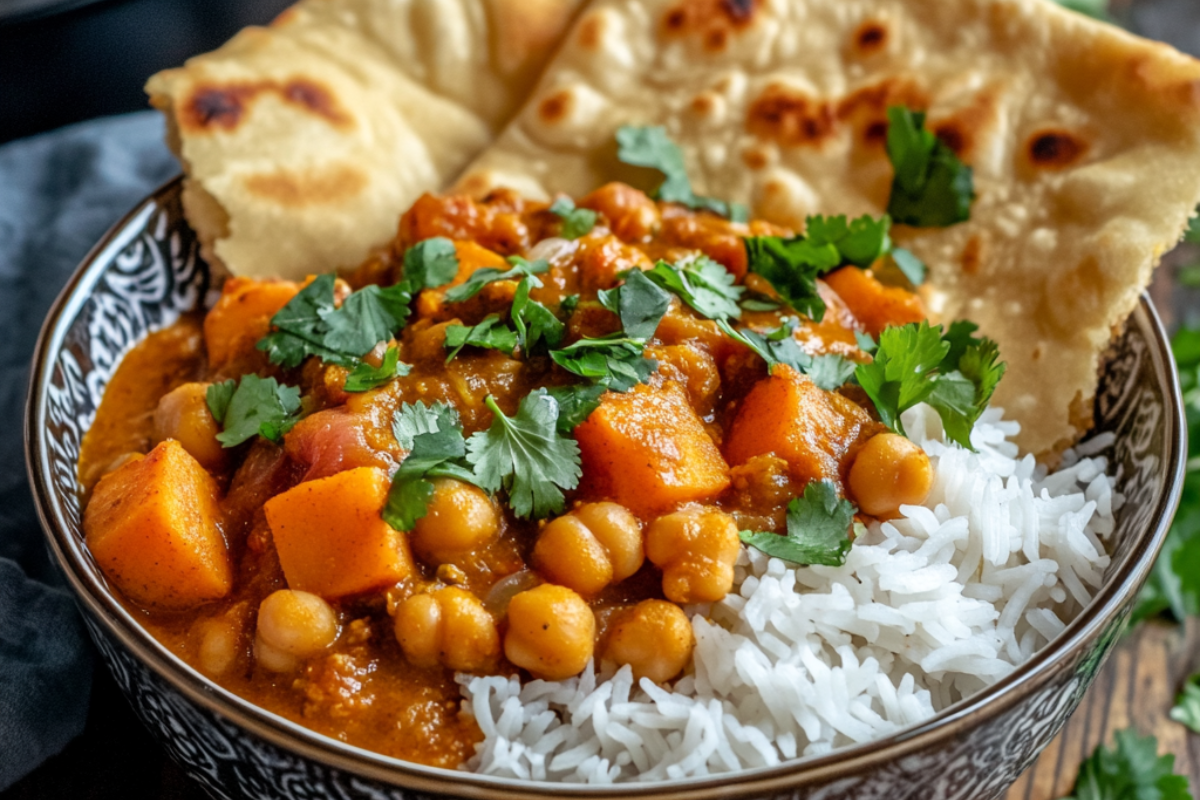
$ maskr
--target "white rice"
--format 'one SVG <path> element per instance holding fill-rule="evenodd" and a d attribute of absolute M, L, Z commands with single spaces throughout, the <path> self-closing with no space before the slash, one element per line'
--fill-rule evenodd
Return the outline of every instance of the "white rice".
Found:
<path fill-rule="evenodd" d="M 669 689 L 645 679 L 635 686 L 628 668 L 590 667 L 580 677 L 559 682 L 459 675 L 465 710 L 474 715 L 485 737 L 466 767 L 479 773 L 544 781 L 594 783 L 665 780 L 724 773 L 773 764 L 883 737 L 919 722 L 1005 676 L 1061 632 L 1097 589 L 1110 562 L 1104 546 L 1121 503 L 1104 457 L 1095 456 L 1113 442 L 1102 435 L 1068 453 L 1059 469 L 1050 475 L 1007 439 L 1020 430 L 996 408 L 985 413 L 971 435 L 978 454 L 944 442 L 939 417 L 924 406 L 903 417 L 908 434 L 932 457 L 937 475 L 927 505 L 904 507 L 902 519 L 874 525 L 854 543 L 844 567 L 797 567 L 746 548 L 738 561 L 734 591 L 717 605 L 688 608 L 697 640 L 693 667 Z"/>

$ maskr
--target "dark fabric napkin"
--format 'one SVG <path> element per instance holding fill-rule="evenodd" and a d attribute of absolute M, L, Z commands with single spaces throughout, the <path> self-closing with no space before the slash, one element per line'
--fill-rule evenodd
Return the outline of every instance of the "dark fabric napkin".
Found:
<path fill-rule="evenodd" d="M 21 423 L 35 339 L 50 305 L 78 263 L 105 231 L 147 194 L 180 170 L 164 145 L 161 118 L 152 111 L 90 122 L 0 147 L 0 420 L 6 421 L 0 428 L 0 791 L 58 751 L 84 728 L 91 682 L 91 650 L 73 601 L 47 556 L 25 472 Z"/>

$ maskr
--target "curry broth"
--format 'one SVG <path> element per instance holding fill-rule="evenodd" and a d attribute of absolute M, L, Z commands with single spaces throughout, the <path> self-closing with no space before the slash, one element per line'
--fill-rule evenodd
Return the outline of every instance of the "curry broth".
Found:
<path fill-rule="evenodd" d="M 413 667 L 397 642 L 392 619 L 399 603 L 439 586 L 457 586 L 478 598 L 504 629 L 504 606 L 514 594 L 538 582 L 530 553 L 545 524 L 521 520 L 502 508 L 497 534 L 489 543 L 445 564 L 417 558 L 414 573 L 388 587 L 332 601 L 339 624 L 336 642 L 293 672 L 272 672 L 257 662 L 255 638 L 256 614 L 264 598 L 287 586 L 263 503 L 298 485 L 364 465 L 393 470 L 407 455 L 392 435 L 391 420 L 401 404 L 444 402 L 457 411 L 466 435 L 488 428 L 492 415 L 482 400 L 490 394 L 507 415 L 534 389 L 577 382 L 543 355 L 520 360 L 496 351 L 469 347 L 447 362 L 444 341 L 449 324 L 473 325 L 512 304 L 515 281 L 494 282 L 469 301 L 450 305 L 441 290 L 425 290 L 413 300 L 413 316 L 398 337 L 398 349 L 412 371 L 368 392 L 346 393 L 347 369 L 312 358 L 291 371 L 271 364 L 255 345 L 270 329 L 271 314 L 241 300 L 225 302 L 205 319 L 191 316 L 145 340 L 124 357 L 83 444 L 78 474 L 89 492 L 104 473 L 163 438 L 154 416 L 163 396 L 191 381 L 214 382 L 247 374 L 274 377 L 300 387 L 303 419 L 277 445 L 261 437 L 230 449 L 212 473 L 218 492 L 222 530 L 233 568 L 232 589 L 223 599 L 172 612 L 124 602 L 160 642 L 222 686 L 257 705 L 341 741 L 411 761 L 451 768 L 465 763 L 482 734 L 462 709 L 452 670 Z M 596 302 L 596 291 L 617 286 L 625 269 L 648 269 L 656 259 L 706 254 L 742 280 L 746 272 L 742 236 L 781 232 L 760 223 L 746 225 L 652 201 L 627 187 L 606 187 L 580 203 L 598 211 L 600 224 L 555 261 L 531 297 L 555 308 L 570 294 L 582 296 L 567 320 L 567 341 L 612 332 L 615 316 Z M 345 277 L 342 293 L 371 284 L 389 285 L 401 277 L 405 248 L 436 235 L 471 244 L 458 250 L 463 269 L 453 286 L 490 258 L 527 253 L 538 242 L 557 234 L 559 221 L 541 205 L 502 192 L 481 203 L 462 198 L 423 197 L 405 216 L 395 245 Z M 713 323 L 674 299 L 645 352 L 659 363 L 650 390 L 670 390 L 685 398 L 716 447 L 724 448 L 742 401 L 769 373 L 759 357 L 728 340 Z M 868 275 L 869 284 L 842 293 L 820 286 L 828 309 L 824 321 L 801 320 L 795 336 L 809 351 L 863 359 L 855 338 L 865 311 L 905 321 L 924 316 L 918 299 L 905 289 L 884 287 Z M 785 459 L 767 453 L 730 464 L 726 489 L 705 501 L 744 528 L 780 531 L 787 504 L 805 485 Z M 809 444 L 822 461 L 823 477 L 840 486 L 857 446 L 882 428 L 861 408 L 870 404 L 850 388 L 826 398 L 827 412 L 866 422 L 812 434 Z M 614 614 L 639 601 L 664 598 L 662 571 L 647 560 L 635 573 L 588 598 L 601 643 Z M 586 461 L 583 480 L 567 505 L 611 500 L 612 487 L 590 480 Z M 237 337 L 218 340 L 214 315 L 240 315 L 245 325 Z M 785 313 L 755 310 L 741 320 L 752 327 L 779 326 Z M 236 295 L 255 283 L 233 278 L 226 287 L 225 299 Z M 483 248 L 485 260 L 473 265 L 462 255 Z M 495 671 L 514 675 L 518 669 L 502 657 Z M 639 511 L 644 526 L 654 517 Z"/>

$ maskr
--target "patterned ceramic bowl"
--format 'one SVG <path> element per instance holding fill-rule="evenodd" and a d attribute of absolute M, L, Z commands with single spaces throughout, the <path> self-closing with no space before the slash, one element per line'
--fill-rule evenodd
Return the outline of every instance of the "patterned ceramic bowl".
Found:
<path fill-rule="evenodd" d="M 263 710 L 213 684 L 154 640 L 113 596 L 113 591 L 84 546 L 76 468 L 81 439 L 123 354 L 145 336 L 174 322 L 181 314 L 213 302 L 216 278 L 199 256 L 196 239 L 183 218 L 178 179 L 152 195 L 106 236 L 82 264 L 45 323 L 35 361 L 26 422 L 28 467 L 49 545 L 72 585 L 94 641 L 139 716 L 176 760 L 215 797 L 409 800 L 439 796 L 510 799 L 538 797 L 771 798 L 843 800 L 956 798 L 982 800 L 999 797 L 1060 730 L 1112 649 L 1163 540 L 1180 494 L 1185 455 L 1182 403 L 1165 334 L 1151 303 L 1143 298 L 1116 347 L 1096 402 L 1097 430 L 1117 434 L 1109 456 L 1119 468 L 1119 489 L 1128 499 L 1119 515 L 1113 557 L 1105 584 L 1085 611 L 1049 646 L 1008 677 L 918 726 L 881 741 L 734 777 L 612 788 L 539 785 L 424 767 L 388 758 L 332 740 Z"/>

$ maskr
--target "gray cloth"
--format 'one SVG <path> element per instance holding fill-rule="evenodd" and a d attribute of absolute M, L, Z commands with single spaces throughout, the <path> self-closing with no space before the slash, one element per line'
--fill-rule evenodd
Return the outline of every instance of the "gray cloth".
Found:
<path fill-rule="evenodd" d="M 61 749 L 84 728 L 91 682 L 91 652 L 75 606 L 47 557 L 25 473 L 21 423 L 33 349 L 41 323 L 58 292 L 92 244 L 131 207 L 180 169 L 163 144 L 163 126 L 157 113 L 143 113 L 94 121 L 0 147 L 0 418 L 7 422 L 0 430 L 0 791 Z"/>

